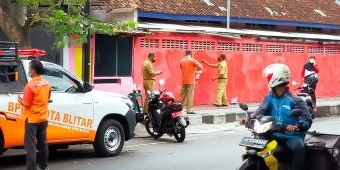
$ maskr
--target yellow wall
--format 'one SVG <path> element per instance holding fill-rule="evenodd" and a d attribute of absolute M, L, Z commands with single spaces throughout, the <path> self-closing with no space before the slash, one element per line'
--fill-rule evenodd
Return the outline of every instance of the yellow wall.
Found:
<path fill-rule="evenodd" d="M 75 56 L 74 62 L 75 60 L 75 74 L 78 78 L 82 79 L 82 66 L 83 68 L 82 63 L 83 63 L 82 60 L 82 47 L 75 47 L 74 51 L 75 50 L 74 54 L 75 52 L 74 58 Z M 92 82 L 92 76 L 93 64 L 93 60 L 92 49 L 91 47 L 90 56 L 90 76 L 89 78 L 91 84 Z"/>

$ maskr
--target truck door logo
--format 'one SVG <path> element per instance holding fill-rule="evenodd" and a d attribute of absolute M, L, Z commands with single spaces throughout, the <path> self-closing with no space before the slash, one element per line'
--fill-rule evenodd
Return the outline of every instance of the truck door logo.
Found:
<path fill-rule="evenodd" d="M 72 130 L 83 132 L 89 132 L 93 127 L 93 120 L 88 118 L 79 116 L 72 114 L 67 113 L 63 113 L 53 110 L 48 110 L 48 119 L 49 125 L 54 126 L 55 126 L 67 129 Z M 8 111 L 0 111 L 0 118 L 2 114 L 6 119 L 15 121 L 16 119 L 21 117 L 21 112 L 23 108 L 20 103 L 14 102 L 9 102 L 8 105 Z"/>

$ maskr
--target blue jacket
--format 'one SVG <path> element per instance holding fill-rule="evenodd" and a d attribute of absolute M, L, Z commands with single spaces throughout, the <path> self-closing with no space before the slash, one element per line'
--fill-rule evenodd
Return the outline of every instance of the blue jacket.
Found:
<path fill-rule="evenodd" d="M 300 131 L 291 132 L 287 132 L 283 134 L 279 133 L 275 133 L 274 136 L 280 139 L 286 139 L 290 137 L 297 136 L 304 138 L 306 133 L 311 126 L 312 122 L 311 114 L 308 109 L 307 103 L 299 97 L 294 94 L 287 88 L 285 92 L 280 96 L 278 96 L 272 92 L 265 96 L 259 107 L 252 115 L 253 117 L 258 118 L 262 116 L 273 116 L 276 120 L 277 123 L 280 123 L 286 126 L 291 125 L 298 125 Z M 304 113 L 299 117 L 289 116 L 290 112 L 294 109 L 301 109 Z"/>

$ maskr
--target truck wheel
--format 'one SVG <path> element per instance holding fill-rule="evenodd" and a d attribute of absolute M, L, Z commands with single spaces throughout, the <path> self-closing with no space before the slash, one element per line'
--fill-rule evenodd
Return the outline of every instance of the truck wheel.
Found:
<path fill-rule="evenodd" d="M 122 150 L 125 140 L 125 135 L 124 130 L 122 126 L 119 122 L 115 120 L 109 119 L 110 120 L 105 120 L 100 126 L 97 132 L 95 140 L 93 145 L 95 150 L 98 155 L 103 157 L 114 156 L 120 153 Z"/>

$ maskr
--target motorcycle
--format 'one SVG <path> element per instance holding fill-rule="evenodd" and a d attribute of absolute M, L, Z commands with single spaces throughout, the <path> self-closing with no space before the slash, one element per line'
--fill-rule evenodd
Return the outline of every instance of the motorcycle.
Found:
<path fill-rule="evenodd" d="M 264 116 L 259 119 L 254 119 L 250 117 L 251 114 L 248 110 L 248 105 L 241 103 L 239 105 L 241 109 L 247 112 L 247 117 L 248 121 L 245 125 L 252 133 L 251 137 L 244 137 L 241 141 L 239 145 L 245 147 L 242 157 L 243 161 L 242 165 L 237 170 L 291 170 L 291 152 L 289 148 L 278 143 L 278 141 L 273 138 L 273 133 L 283 133 L 287 130 L 284 124 L 277 124 L 272 116 Z M 305 143 L 305 163 L 304 170 L 340 170 L 340 135 L 327 134 L 314 132 L 307 132 L 304 143 Z M 300 116 L 302 111 L 298 109 L 292 109 L 290 116 Z"/>
<path fill-rule="evenodd" d="M 301 84 L 303 85 L 298 84 L 295 80 L 294 82 L 293 80 L 292 85 L 297 86 L 299 86 L 293 90 L 300 90 L 300 92 L 296 94 L 298 96 L 304 100 L 307 104 L 313 120 L 315 117 L 316 111 L 317 111 L 315 106 L 315 102 L 312 96 L 316 97 L 315 96 L 314 91 L 312 87 L 306 83 Z"/>
<path fill-rule="evenodd" d="M 180 102 L 176 102 L 175 100 L 168 101 L 164 101 L 162 96 L 166 89 L 161 90 L 159 87 L 159 90 L 152 91 L 148 91 L 150 98 L 148 102 L 149 107 L 148 110 L 148 115 L 145 119 L 145 127 L 148 134 L 156 139 L 160 137 L 164 134 L 168 134 L 169 136 L 173 135 L 178 142 L 182 142 L 185 140 L 186 134 L 185 128 L 189 126 L 189 121 L 184 119 L 182 114 L 183 106 Z M 161 79 L 159 82 L 159 86 L 164 85 L 164 80 Z"/>

